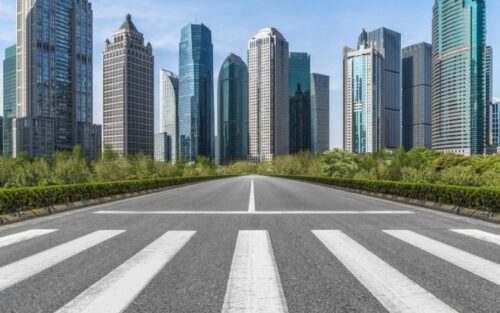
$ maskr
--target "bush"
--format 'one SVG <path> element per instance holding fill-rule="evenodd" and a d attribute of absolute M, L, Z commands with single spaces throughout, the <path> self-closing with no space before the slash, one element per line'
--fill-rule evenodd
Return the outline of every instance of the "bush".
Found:
<path fill-rule="evenodd" d="M 186 177 L 181 178 L 155 179 L 111 182 L 89 183 L 84 184 L 51 186 L 27 188 L 5 189 L 0 189 L 0 213 L 5 214 L 23 210 L 46 207 L 51 205 L 62 204 L 93 199 L 122 194 L 158 189 L 181 184 L 215 179 L 218 177 Z"/>
<path fill-rule="evenodd" d="M 303 180 L 327 184 L 352 189 L 398 196 L 420 200 L 460 206 L 475 209 L 481 209 L 490 211 L 500 213 L 500 188 L 496 187 L 470 187 L 441 185 L 425 183 L 409 183 L 389 181 L 375 181 L 335 178 L 315 177 L 293 176 L 283 176 L 287 178 Z"/>

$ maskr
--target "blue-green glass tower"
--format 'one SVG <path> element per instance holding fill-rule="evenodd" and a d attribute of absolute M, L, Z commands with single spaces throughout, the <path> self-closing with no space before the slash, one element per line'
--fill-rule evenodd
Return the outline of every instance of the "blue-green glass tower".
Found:
<path fill-rule="evenodd" d="M 198 156 L 205 156 L 215 158 L 214 133 L 213 58 L 213 48 L 211 35 L 211 31 L 204 25 L 189 24 L 183 28 L 181 33 L 179 69 L 179 94 L 178 115 L 179 135 L 178 133 L 179 156 L 183 156 L 190 162 L 195 162 Z"/>
<path fill-rule="evenodd" d="M 14 45 L 5 49 L 5 58 L 3 62 L 3 106 L 4 104 L 3 113 L 3 154 L 12 158 L 13 152 L 13 141 L 12 124 L 13 120 L 16 116 L 16 45 Z"/>
<path fill-rule="evenodd" d="M 218 81 L 218 145 L 219 152 L 218 156 L 220 164 L 227 164 L 234 161 L 246 160 L 248 155 L 248 70 L 246 65 L 238 55 L 230 54 L 226 59 L 223 64 L 220 71 Z"/>
<path fill-rule="evenodd" d="M 485 0 L 435 0 L 433 11 L 433 62 L 432 95 L 432 148 L 437 151 L 467 155 L 478 155 L 484 153 L 485 143 L 485 106 L 487 102 L 486 47 L 486 11 Z"/>
<path fill-rule="evenodd" d="M 310 56 L 306 53 L 291 52 L 289 62 L 289 91 L 290 103 L 289 120 L 290 153 L 293 154 L 303 151 L 311 151 L 311 102 L 310 81 L 311 73 Z"/>

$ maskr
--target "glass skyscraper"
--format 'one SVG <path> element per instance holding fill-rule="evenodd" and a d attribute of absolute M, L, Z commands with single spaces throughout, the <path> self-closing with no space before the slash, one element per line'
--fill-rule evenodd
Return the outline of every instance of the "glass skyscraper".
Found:
<path fill-rule="evenodd" d="M 344 48 L 344 150 L 356 153 L 372 153 L 380 151 L 384 148 L 384 102 L 384 61 L 383 54 L 367 41 L 367 35 L 366 30 L 362 30 L 356 51 L 349 48 Z"/>
<path fill-rule="evenodd" d="M 487 102 L 486 47 L 486 13 L 485 0 L 465 0 L 461 1 L 435 0 L 433 11 L 433 66 L 432 89 L 432 148 L 437 151 L 467 155 L 478 155 L 484 153 L 485 143 L 485 106 Z"/>
<path fill-rule="evenodd" d="M 330 112 L 330 80 L 329 76 L 313 73 L 311 75 L 311 151 L 315 154 L 320 154 L 329 149 L 330 143 L 330 120 L 329 116 Z"/>
<path fill-rule="evenodd" d="M 55 150 L 70 150 L 76 145 L 81 145 L 86 156 L 94 156 L 92 113 L 92 65 L 93 61 L 92 48 L 92 8 L 89 0 L 39 0 L 37 1 L 18 1 L 17 12 L 18 24 L 17 35 L 17 117 L 13 123 L 13 155 L 16 156 L 23 151 L 34 157 L 50 156 Z"/>
<path fill-rule="evenodd" d="M 311 74 L 310 55 L 306 53 L 291 52 L 289 63 L 289 97 L 290 101 L 289 118 L 290 154 L 294 154 L 303 151 L 311 151 L 311 99 L 310 80 Z"/>
<path fill-rule="evenodd" d="M 218 149 L 218 159 L 220 164 L 227 164 L 234 161 L 246 160 L 248 156 L 248 70 L 246 65 L 240 57 L 231 53 L 224 62 L 219 73 L 218 84 Z"/>
<path fill-rule="evenodd" d="M 177 75 L 172 72 L 165 70 L 160 70 L 160 133 L 155 136 L 155 159 L 161 161 L 175 162 L 177 157 L 177 143 L 178 125 L 177 121 L 179 85 L 179 79 Z"/>
<path fill-rule="evenodd" d="M 188 162 L 195 162 L 198 156 L 207 156 L 213 158 L 215 157 L 214 133 L 214 107 L 213 74 L 213 49 L 211 31 L 204 25 L 189 24 L 182 29 L 179 50 L 179 95 L 178 116 L 179 130 L 178 139 L 179 155 L 186 157 Z"/>
<path fill-rule="evenodd" d="M 401 116 L 401 34 L 392 30 L 385 28 L 381 28 L 368 33 L 368 41 L 373 47 L 383 54 L 384 58 L 384 86 L 383 90 L 384 94 L 384 104 L 385 110 L 384 114 L 385 140 L 385 148 L 393 150 L 401 146 L 401 135 L 402 131 Z"/>
<path fill-rule="evenodd" d="M 403 145 L 407 151 L 415 147 L 425 147 L 431 150 L 432 144 L 431 124 L 432 126 L 431 107 L 432 57 L 432 46 L 427 43 L 419 43 L 403 49 Z"/>
<path fill-rule="evenodd" d="M 13 157 L 13 131 L 12 133 L 13 125 L 13 121 L 16 117 L 16 45 L 14 45 L 5 49 L 5 58 L 3 62 L 3 128 L 3 154 L 10 157 Z"/>

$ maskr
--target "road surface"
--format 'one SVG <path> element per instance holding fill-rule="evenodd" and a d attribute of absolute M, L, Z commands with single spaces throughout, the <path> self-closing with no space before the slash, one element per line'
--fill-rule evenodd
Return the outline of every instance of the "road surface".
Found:
<path fill-rule="evenodd" d="M 460 312 L 500 312 L 500 227 L 493 224 L 340 191 L 309 183 L 259 176 L 245 176 L 195 184 L 135 198 L 39 219 L 0 228 L 0 312 L 93 312 L 97 313 L 134 312 L 291 312 L 416 312 L 423 313 Z"/>

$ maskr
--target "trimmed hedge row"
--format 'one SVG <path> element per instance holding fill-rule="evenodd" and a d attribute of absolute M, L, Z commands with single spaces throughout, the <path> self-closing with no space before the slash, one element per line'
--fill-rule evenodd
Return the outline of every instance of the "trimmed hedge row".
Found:
<path fill-rule="evenodd" d="M 468 208 L 485 210 L 497 213 L 500 213 L 500 188 L 490 187 L 469 187 L 442 185 L 423 183 L 409 183 L 389 181 L 376 181 L 318 177 L 290 176 L 279 176 L 286 178 L 301 180 L 326 184 L 352 189 L 398 196 L 419 200 L 437 202 L 437 203 L 455 205 Z"/>
<path fill-rule="evenodd" d="M 117 195 L 164 188 L 181 184 L 211 180 L 221 178 L 213 175 L 213 177 L 197 177 L 175 178 L 140 180 L 109 182 L 103 182 L 69 185 L 26 188 L 4 189 L 0 189 L 0 214 L 6 214 L 15 212 L 21 210 L 40 208 L 58 204 L 63 204 L 100 198 Z"/>

